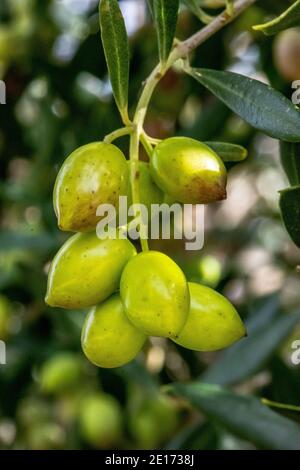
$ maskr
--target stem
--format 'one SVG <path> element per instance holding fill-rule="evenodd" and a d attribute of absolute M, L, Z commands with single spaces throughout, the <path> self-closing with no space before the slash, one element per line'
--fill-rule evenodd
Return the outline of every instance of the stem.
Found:
<path fill-rule="evenodd" d="M 268 406 L 273 407 L 280 409 L 298 412 L 300 412 L 300 406 L 293 405 L 275 402 L 262 397 L 261 402 L 264 404 Z"/>
<path fill-rule="evenodd" d="M 228 15 L 228 12 L 225 10 L 218 16 L 208 25 L 192 36 L 188 39 L 178 45 L 173 51 L 170 56 L 168 64 L 172 65 L 177 59 L 185 57 L 190 54 L 193 50 L 212 36 L 218 31 L 231 22 L 245 10 L 250 6 L 256 2 L 256 0 L 238 0 L 233 4 L 234 10 L 232 15 Z"/>
<path fill-rule="evenodd" d="M 140 204 L 139 178 L 139 145 L 141 132 L 139 127 L 137 125 L 133 131 L 131 135 L 130 142 L 130 159 L 131 163 L 130 168 L 130 178 L 133 204 Z M 149 250 L 148 243 L 148 239 L 144 238 L 144 234 L 147 228 L 143 223 L 141 215 L 136 207 L 135 209 L 134 217 L 136 218 L 140 216 L 141 221 L 140 230 L 140 239 L 142 250 L 143 252 Z"/>
<path fill-rule="evenodd" d="M 127 126 L 129 127 L 124 127 L 116 130 L 109 134 L 105 136 L 104 141 L 106 143 L 111 143 L 118 138 L 129 134 L 132 132 L 132 127 Z"/>

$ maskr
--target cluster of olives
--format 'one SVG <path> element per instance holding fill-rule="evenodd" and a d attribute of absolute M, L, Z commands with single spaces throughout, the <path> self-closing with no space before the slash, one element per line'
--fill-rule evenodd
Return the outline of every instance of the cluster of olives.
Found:
<path fill-rule="evenodd" d="M 245 335 L 245 328 L 237 312 L 227 299 L 208 287 L 193 283 L 188 283 L 183 272 L 175 262 L 164 254 L 156 251 L 145 251 L 138 254 L 135 247 L 128 238 L 98 239 L 95 229 L 99 219 L 96 213 L 98 205 L 110 203 L 118 210 L 119 196 L 132 196 L 129 181 L 130 167 L 123 153 L 113 144 L 100 142 L 83 146 L 71 154 L 64 163 L 58 175 L 54 191 L 54 206 L 60 228 L 65 231 L 79 232 L 68 240 L 56 255 L 50 268 L 46 301 L 51 306 L 73 309 L 92 307 L 86 319 L 82 333 L 82 347 L 89 360 L 100 367 L 118 367 L 132 360 L 140 351 L 148 336 L 166 337 L 187 348 L 199 351 L 210 351 L 226 347 Z M 150 164 L 140 162 L 136 175 L 140 183 L 140 203 L 147 205 L 162 202 L 166 196 L 181 203 L 207 203 L 224 199 L 226 195 L 226 169 L 221 159 L 210 147 L 198 141 L 183 137 L 174 137 L 161 142 L 154 148 Z"/>

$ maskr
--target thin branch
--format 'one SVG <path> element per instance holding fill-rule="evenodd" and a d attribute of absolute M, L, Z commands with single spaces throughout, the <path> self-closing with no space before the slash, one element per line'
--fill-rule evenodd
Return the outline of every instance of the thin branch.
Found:
<path fill-rule="evenodd" d="M 225 10 L 218 16 L 208 25 L 183 42 L 179 43 L 175 48 L 173 52 L 170 57 L 170 63 L 172 63 L 177 59 L 185 57 L 196 48 L 212 36 L 226 25 L 231 22 L 245 10 L 250 6 L 256 2 L 256 0 L 239 0 L 234 3 L 234 7 L 233 14 L 229 15 L 227 11 Z"/>

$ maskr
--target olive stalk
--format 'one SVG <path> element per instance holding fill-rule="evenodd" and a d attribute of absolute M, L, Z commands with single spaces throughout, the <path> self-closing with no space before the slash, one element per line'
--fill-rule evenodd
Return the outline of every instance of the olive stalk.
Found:
<path fill-rule="evenodd" d="M 109 144 L 113 142 L 115 140 L 123 136 L 128 135 L 132 132 L 132 128 L 131 126 L 127 126 L 116 130 L 109 134 L 105 136 L 104 141 L 104 142 Z"/>
<path fill-rule="evenodd" d="M 138 205 L 140 201 L 139 192 L 139 173 L 137 167 L 139 159 L 139 146 L 140 140 L 146 148 L 149 153 L 151 143 L 149 139 L 147 144 L 147 137 L 143 130 L 144 123 L 149 105 L 151 99 L 157 85 L 169 69 L 180 59 L 186 59 L 191 52 L 225 26 L 231 22 L 250 6 L 256 2 L 256 0 L 238 0 L 233 3 L 231 1 L 225 3 L 230 10 L 230 15 L 227 8 L 221 14 L 217 16 L 206 26 L 189 38 L 183 42 L 175 41 L 173 49 L 166 64 L 159 63 L 154 69 L 145 82 L 134 116 L 132 124 L 133 129 L 130 138 L 130 161 L 136 164 L 131 165 L 131 173 L 130 177 L 133 203 Z M 141 243 L 143 251 L 148 251 L 148 241 L 141 236 Z M 144 232 L 147 228 L 142 222 L 140 230 Z M 135 216 L 139 216 L 137 210 Z M 184 64 L 181 64 L 182 68 L 184 68 Z"/>

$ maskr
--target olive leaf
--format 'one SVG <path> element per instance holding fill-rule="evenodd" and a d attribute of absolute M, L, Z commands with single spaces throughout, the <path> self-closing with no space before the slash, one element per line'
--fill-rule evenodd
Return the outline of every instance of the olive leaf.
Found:
<path fill-rule="evenodd" d="M 282 165 L 288 178 L 291 185 L 294 186 L 300 185 L 300 145 L 292 143 L 286 142 L 280 142 L 280 156 Z"/>
<path fill-rule="evenodd" d="M 220 424 L 232 433 L 256 445 L 258 448 L 272 450 L 300 450 L 300 426 L 294 422 L 286 418 L 275 412 L 263 404 L 258 398 L 251 396 L 246 396 L 234 393 L 227 389 L 217 385 L 199 383 L 181 384 L 177 383 L 173 385 L 168 386 L 166 390 L 170 393 L 186 398 L 189 402 Z"/>
<path fill-rule="evenodd" d="M 278 17 L 266 23 L 253 26 L 253 30 L 262 31 L 266 35 L 274 35 L 284 30 L 294 26 L 299 26 L 300 22 L 300 0 L 298 0 L 294 3 Z"/>
<path fill-rule="evenodd" d="M 241 382 L 260 370 L 264 367 L 274 352 L 295 326 L 300 323 L 300 312 L 286 315 L 278 315 L 279 311 L 278 299 L 271 299 L 246 322 L 246 326 L 248 333 L 248 337 L 229 348 L 221 354 L 219 358 L 206 371 L 201 377 L 202 381 L 224 385 L 229 385 Z"/>
<path fill-rule="evenodd" d="M 296 245 L 300 248 L 300 186 L 296 186 L 291 188 L 286 189 L 280 192 L 280 199 L 279 203 L 283 221 L 287 231 L 292 239 Z"/>
<path fill-rule="evenodd" d="M 207 88 L 233 111 L 255 128 L 272 137 L 291 142 L 300 142 L 300 111 L 294 104 L 278 91 L 267 85 L 257 80 L 232 72 L 207 69 L 191 69 L 190 74 L 198 81 Z"/>
<path fill-rule="evenodd" d="M 154 9 L 153 4 L 154 0 L 147 0 L 148 7 L 151 14 L 154 19 Z"/>
<path fill-rule="evenodd" d="M 154 15 L 157 33 L 159 52 L 160 60 L 164 65 L 167 61 L 173 44 L 177 23 L 179 4 L 179 0 L 153 0 L 153 5 Z"/>
<path fill-rule="evenodd" d="M 124 21 L 119 5 L 117 0 L 101 0 L 99 8 L 100 18 L 100 24 L 102 41 L 112 87 L 116 103 L 122 117 L 125 122 L 128 120 L 128 110 L 127 112 L 128 102 L 129 72 L 129 43 Z"/>
<path fill-rule="evenodd" d="M 246 159 L 248 154 L 247 150 L 243 147 L 239 145 L 229 143 L 221 142 L 205 142 L 205 144 L 211 148 L 224 162 L 238 162 L 242 161 Z"/>

